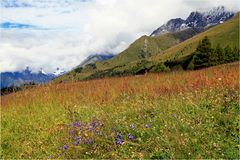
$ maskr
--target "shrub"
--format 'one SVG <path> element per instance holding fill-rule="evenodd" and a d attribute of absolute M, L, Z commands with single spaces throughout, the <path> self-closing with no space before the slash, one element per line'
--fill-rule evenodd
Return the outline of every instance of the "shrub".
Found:
<path fill-rule="evenodd" d="M 73 70 L 75 71 L 73 72 L 78 73 L 82 73 L 80 72 L 84 69 L 81 67 L 79 67 Z"/>
<path fill-rule="evenodd" d="M 151 62 L 150 62 L 146 60 L 143 60 L 139 62 L 139 64 L 138 62 L 136 66 L 132 67 L 129 71 L 130 74 L 143 74 L 149 71 L 151 68 L 152 67 Z"/>
<path fill-rule="evenodd" d="M 97 68 L 95 63 L 89 63 L 91 64 L 87 64 L 86 67 L 88 69 L 96 69 Z"/>
<path fill-rule="evenodd" d="M 187 69 L 190 70 L 194 70 L 194 63 L 191 61 L 188 66 Z"/>
<path fill-rule="evenodd" d="M 158 63 L 157 65 L 153 66 L 151 70 L 149 71 L 155 73 L 156 73 L 169 71 L 170 70 L 168 66 L 167 68 L 164 64 L 165 63 Z"/>

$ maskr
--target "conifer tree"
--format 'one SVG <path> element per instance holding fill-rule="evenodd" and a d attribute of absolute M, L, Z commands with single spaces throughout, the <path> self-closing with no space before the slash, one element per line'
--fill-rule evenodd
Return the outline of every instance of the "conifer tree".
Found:
<path fill-rule="evenodd" d="M 234 58 L 233 56 L 231 47 L 228 45 L 224 48 L 224 52 L 225 58 L 224 56 L 225 62 L 225 63 L 228 62 L 232 62 Z"/>
<path fill-rule="evenodd" d="M 217 65 L 223 63 L 224 59 L 224 55 L 223 50 L 220 45 L 221 44 L 218 44 L 215 49 L 210 56 L 210 65 L 212 66 Z"/>
<path fill-rule="evenodd" d="M 210 41 L 207 36 L 201 41 L 200 42 L 196 50 L 195 55 L 193 60 L 194 68 L 195 69 L 203 68 L 206 67 L 210 66 L 210 57 L 212 50 Z"/>
<path fill-rule="evenodd" d="M 232 52 L 234 60 L 233 58 L 233 61 L 239 61 L 240 59 L 239 55 L 240 57 L 240 50 L 236 48 L 238 47 L 235 46 Z"/>

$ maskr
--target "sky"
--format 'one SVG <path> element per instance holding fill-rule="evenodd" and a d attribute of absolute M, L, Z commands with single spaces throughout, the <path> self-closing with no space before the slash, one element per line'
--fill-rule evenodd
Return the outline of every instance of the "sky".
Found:
<path fill-rule="evenodd" d="M 11 71 L 20 71 L 29 66 L 32 70 L 37 72 L 41 67 L 46 72 L 50 73 L 55 71 L 58 67 L 67 71 L 78 65 L 88 56 L 92 54 L 109 53 L 117 54 L 124 50 L 135 40 L 143 35 L 150 35 L 153 31 L 172 18 L 186 18 L 193 11 L 224 5 L 227 9 L 235 11 L 239 10 L 238 0 L 146 0 L 0 0 L 0 72 Z"/>

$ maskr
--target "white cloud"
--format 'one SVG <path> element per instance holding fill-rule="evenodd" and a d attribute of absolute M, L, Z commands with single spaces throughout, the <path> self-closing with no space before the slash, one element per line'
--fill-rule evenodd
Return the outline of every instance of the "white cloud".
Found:
<path fill-rule="evenodd" d="M 0 71 L 7 71 L 22 70 L 28 65 L 36 71 L 41 68 L 48 72 L 52 72 L 58 67 L 68 70 L 76 66 L 86 57 L 90 54 L 105 52 L 109 52 L 118 53 L 125 49 L 132 42 L 137 38 L 144 34 L 148 34 L 171 18 L 179 17 L 186 18 L 190 12 L 199 8 L 217 6 L 222 4 L 232 9 L 239 9 L 237 1 L 225 1 L 221 0 L 213 1 L 209 0 L 204 2 L 200 1 L 172 0 L 90 0 L 85 2 L 65 0 L 53 1 L 23 0 L 22 3 L 28 4 L 27 7 L 21 7 L 21 3 L 16 7 L 12 4 L 7 7 L 1 6 L 1 22 L 12 22 L 24 24 L 29 24 L 40 27 L 45 29 L 2 29 L 0 43 Z"/>

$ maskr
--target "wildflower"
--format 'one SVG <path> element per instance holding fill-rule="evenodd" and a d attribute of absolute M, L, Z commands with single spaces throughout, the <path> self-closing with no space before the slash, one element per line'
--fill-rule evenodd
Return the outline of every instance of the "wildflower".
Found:
<path fill-rule="evenodd" d="M 119 130 L 117 133 L 116 142 L 115 140 L 116 145 L 122 145 L 123 141 L 122 140 L 122 135 Z"/>
<path fill-rule="evenodd" d="M 75 127 L 80 127 L 81 126 L 80 122 L 79 122 L 76 121 L 71 124 Z"/>
<path fill-rule="evenodd" d="M 176 118 L 177 117 L 175 113 L 171 115 L 174 117 L 172 118 Z"/>
<path fill-rule="evenodd" d="M 134 140 L 134 136 L 129 133 L 128 136 L 128 137 L 130 140 Z"/>
<path fill-rule="evenodd" d="M 68 148 L 69 147 L 65 144 L 63 147 L 64 150 L 67 150 Z"/>
<path fill-rule="evenodd" d="M 132 124 L 130 124 L 130 127 L 133 131 L 134 129 L 134 125 Z"/>
<path fill-rule="evenodd" d="M 83 140 L 79 137 L 75 138 L 74 139 L 74 145 L 79 145 L 82 141 Z"/>
<path fill-rule="evenodd" d="M 97 122 L 96 121 L 94 118 L 91 124 L 93 128 L 96 127 Z"/>
<path fill-rule="evenodd" d="M 69 134 L 72 138 L 74 133 L 74 132 L 75 131 L 71 129 L 69 132 Z"/>
<path fill-rule="evenodd" d="M 92 141 L 90 140 L 86 140 L 85 143 L 88 144 L 92 143 Z"/>
<path fill-rule="evenodd" d="M 122 139 L 118 138 L 116 138 L 116 145 L 122 145 Z"/>
<path fill-rule="evenodd" d="M 145 128 L 149 128 L 149 125 L 147 124 L 146 123 Z"/>

